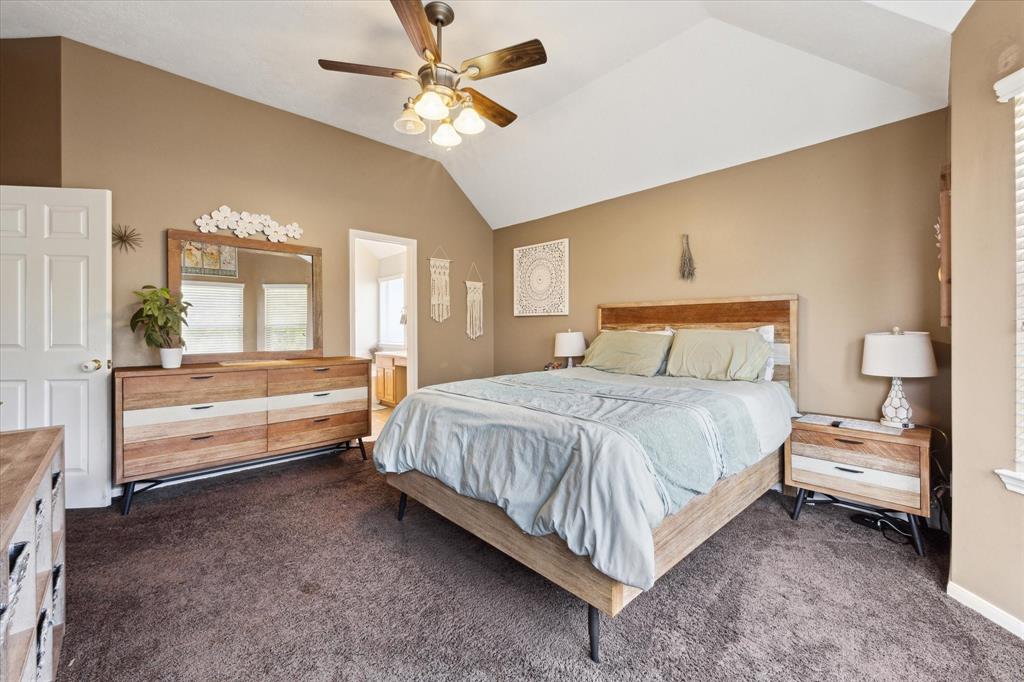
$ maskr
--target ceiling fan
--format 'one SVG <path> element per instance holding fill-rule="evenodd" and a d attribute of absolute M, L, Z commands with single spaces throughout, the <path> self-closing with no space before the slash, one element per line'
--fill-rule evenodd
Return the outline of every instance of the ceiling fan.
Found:
<path fill-rule="evenodd" d="M 319 59 L 318 64 L 326 70 L 403 79 L 417 82 L 421 93 L 408 99 L 401 115 L 393 125 L 399 133 L 417 135 L 428 129 L 423 119 L 440 123 L 429 139 L 434 143 L 447 148 L 458 145 L 462 139 L 459 133 L 473 136 L 485 128 L 482 117 L 501 127 L 506 127 L 517 118 L 516 114 L 470 87 L 460 87 L 462 79 L 478 80 L 543 64 L 548 60 L 541 41 L 535 39 L 463 61 L 458 69 L 442 61 L 442 29 L 454 21 L 454 11 L 446 2 L 434 1 L 422 6 L 421 0 L 390 0 L 398 17 L 419 57 L 427 62 L 414 74 L 406 70 Z M 436 27 L 436 41 L 430 27 Z"/>

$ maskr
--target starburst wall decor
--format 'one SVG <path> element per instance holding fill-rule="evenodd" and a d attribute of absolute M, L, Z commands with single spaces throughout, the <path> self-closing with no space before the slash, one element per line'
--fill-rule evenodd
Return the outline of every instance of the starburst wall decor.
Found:
<path fill-rule="evenodd" d="M 137 230 L 128 225 L 115 224 L 112 229 L 111 236 L 113 246 L 122 251 L 134 251 L 142 245 L 142 237 Z"/>

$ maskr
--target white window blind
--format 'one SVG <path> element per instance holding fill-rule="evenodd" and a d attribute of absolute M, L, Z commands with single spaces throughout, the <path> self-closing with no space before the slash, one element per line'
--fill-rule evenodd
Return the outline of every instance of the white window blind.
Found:
<path fill-rule="evenodd" d="M 264 350 L 273 351 L 305 350 L 310 348 L 308 333 L 308 284 L 264 284 Z"/>
<path fill-rule="evenodd" d="M 185 353 L 191 354 L 206 353 L 239 352 L 243 351 L 243 328 L 244 284 L 232 283 L 187 281 L 182 283 L 182 299 L 192 304 L 187 316 L 188 325 L 183 328 L 183 337 L 186 343 Z"/>
<path fill-rule="evenodd" d="M 405 333 L 405 327 L 402 323 L 402 317 L 405 304 L 404 295 L 404 277 L 400 275 L 395 277 L 379 278 L 379 343 L 383 346 L 405 347 L 406 342 Z"/>
<path fill-rule="evenodd" d="M 1018 94 L 1015 98 L 1015 117 L 1014 121 L 1015 149 L 1015 180 L 1016 294 L 1016 453 L 1015 458 L 1019 467 L 1024 461 L 1024 94 Z"/>

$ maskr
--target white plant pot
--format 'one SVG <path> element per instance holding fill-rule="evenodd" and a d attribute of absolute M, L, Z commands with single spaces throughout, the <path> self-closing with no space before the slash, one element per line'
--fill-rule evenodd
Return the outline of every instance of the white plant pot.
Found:
<path fill-rule="evenodd" d="M 182 348 L 160 348 L 161 367 L 168 369 L 180 368 L 182 361 L 182 356 L 183 352 Z"/>

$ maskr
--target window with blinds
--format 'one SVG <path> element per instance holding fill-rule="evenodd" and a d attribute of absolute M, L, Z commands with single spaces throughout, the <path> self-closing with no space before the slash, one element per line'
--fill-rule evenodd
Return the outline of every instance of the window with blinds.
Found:
<path fill-rule="evenodd" d="M 1015 184 L 1016 292 L 1016 462 L 1024 464 L 1024 93 L 1015 97 L 1015 122 L 1014 126 L 1015 142 Z"/>
<path fill-rule="evenodd" d="M 183 335 L 186 345 L 184 352 L 189 354 L 241 352 L 243 347 L 244 284 L 237 283 L 182 281 L 182 299 L 192 304 L 187 316 L 187 325 L 183 329 Z"/>
<path fill-rule="evenodd" d="M 399 275 L 379 279 L 378 315 L 379 329 L 379 345 L 387 347 L 404 348 L 406 344 L 404 312 L 405 301 L 404 286 L 404 276 Z"/>
<path fill-rule="evenodd" d="M 264 340 L 263 349 L 267 351 L 280 351 L 305 350 L 311 347 L 308 332 L 309 298 L 307 284 L 264 284 Z"/>

